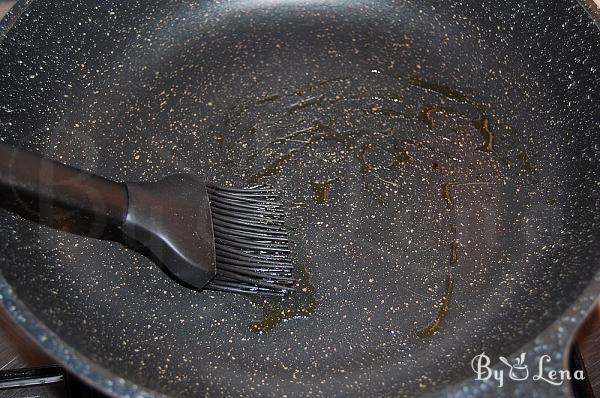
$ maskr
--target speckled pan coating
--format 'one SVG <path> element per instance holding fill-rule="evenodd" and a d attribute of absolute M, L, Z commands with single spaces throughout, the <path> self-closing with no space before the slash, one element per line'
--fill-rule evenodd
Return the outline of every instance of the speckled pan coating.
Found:
<path fill-rule="evenodd" d="M 574 1 L 369 1 L 95 2 L 22 2 L 4 25 L 0 56 L 0 139 L 118 180 L 153 180 L 175 172 L 201 173 L 214 183 L 239 186 L 265 182 L 276 187 L 286 202 L 295 265 L 303 271 L 298 296 L 282 308 L 300 316 L 277 323 L 277 316 L 243 296 L 191 291 L 173 282 L 148 259 L 114 242 L 81 237 L 68 215 L 54 213 L 50 220 L 64 231 L 37 224 L 2 209 L 0 216 L 0 300 L 12 315 L 48 352 L 86 379 L 114 396 L 333 396 L 498 395 L 492 384 L 474 382 L 469 361 L 483 350 L 493 358 L 526 349 L 532 362 L 545 353 L 553 355 L 549 367 L 560 368 L 567 339 L 599 291 L 599 256 L 600 32 L 583 7 Z M 552 396 L 569 393 L 568 384 L 558 389 L 542 383 L 514 383 L 499 392 L 508 396 Z M 252 325 L 266 316 L 276 320 L 260 335 Z M 102 225 L 92 225 L 93 234 L 102 235 Z"/>

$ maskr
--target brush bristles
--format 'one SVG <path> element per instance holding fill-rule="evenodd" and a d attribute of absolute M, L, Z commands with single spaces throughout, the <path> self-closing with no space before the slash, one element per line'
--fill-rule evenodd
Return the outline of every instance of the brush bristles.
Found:
<path fill-rule="evenodd" d="M 217 274 L 206 288 L 216 290 L 239 293 L 280 296 L 293 289 L 294 279 L 292 275 L 293 267 L 290 258 L 289 242 L 284 224 L 284 212 L 272 188 L 260 187 L 248 189 L 239 189 L 207 186 L 209 195 L 215 241 Z"/>

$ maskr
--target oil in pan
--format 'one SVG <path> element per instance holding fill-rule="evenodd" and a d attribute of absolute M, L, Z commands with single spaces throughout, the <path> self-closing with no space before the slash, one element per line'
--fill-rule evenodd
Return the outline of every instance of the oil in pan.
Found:
<path fill-rule="evenodd" d="M 415 325 L 416 335 L 430 337 L 436 333 L 450 307 L 455 277 L 454 270 L 459 264 L 460 241 L 456 230 L 456 197 L 466 190 L 477 188 L 483 192 L 501 179 L 504 172 L 502 159 L 496 156 L 494 133 L 485 106 L 476 102 L 463 92 L 420 78 L 405 79 L 386 75 L 374 69 L 367 81 L 345 77 L 327 79 L 301 87 L 291 87 L 278 92 L 247 99 L 228 109 L 224 122 L 233 135 L 224 140 L 232 160 L 244 153 L 238 172 L 249 185 L 263 183 L 279 185 L 278 181 L 288 179 L 290 169 L 311 170 L 304 176 L 291 178 L 303 200 L 289 203 L 297 223 L 291 231 L 300 229 L 316 215 L 317 223 L 337 222 L 327 214 L 330 206 L 347 202 L 355 213 L 361 213 L 361 205 L 393 212 L 401 211 L 405 197 L 419 191 L 418 183 L 426 181 L 427 189 L 437 191 L 430 197 L 438 202 L 434 207 L 445 209 L 440 216 L 447 225 L 445 240 L 449 253 L 436 262 L 436 271 L 445 286 L 440 298 L 431 303 L 434 313 L 431 321 L 424 325 Z M 310 315 L 319 305 L 308 264 L 298 262 L 298 290 L 284 299 L 258 299 L 254 302 L 263 307 L 263 319 L 250 323 L 250 329 L 256 332 L 267 332 L 284 320 Z M 399 245 L 408 237 L 387 235 L 392 247 Z M 355 186 L 350 195 L 341 188 L 346 186 Z M 293 198 L 298 196 L 284 189 L 286 197 Z"/>

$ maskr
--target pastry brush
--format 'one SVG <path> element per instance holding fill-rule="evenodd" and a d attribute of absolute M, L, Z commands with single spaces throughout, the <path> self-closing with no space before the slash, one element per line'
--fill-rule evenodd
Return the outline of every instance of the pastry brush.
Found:
<path fill-rule="evenodd" d="M 293 289 L 292 266 L 283 209 L 271 187 L 260 186 L 244 189 L 227 188 L 208 185 L 199 177 L 187 174 L 175 174 L 154 182 L 133 182 L 119 183 L 29 152 L 0 143 L 0 184 L 17 198 L 21 193 L 45 203 L 75 210 L 120 229 L 125 236 L 140 244 L 176 279 L 193 289 L 209 289 L 229 292 L 268 295 L 282 295 Z"/>

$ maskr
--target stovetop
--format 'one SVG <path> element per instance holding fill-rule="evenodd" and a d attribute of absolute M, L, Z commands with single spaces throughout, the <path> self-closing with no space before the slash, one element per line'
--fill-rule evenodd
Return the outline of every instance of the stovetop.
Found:
<path fill-rule="evenodd" d="M 105 398 L 105 396 L 95 391 L 65 371 L 49 357 L 18 328 L 4 311 L 0 309 L 0 398 Z"/>

